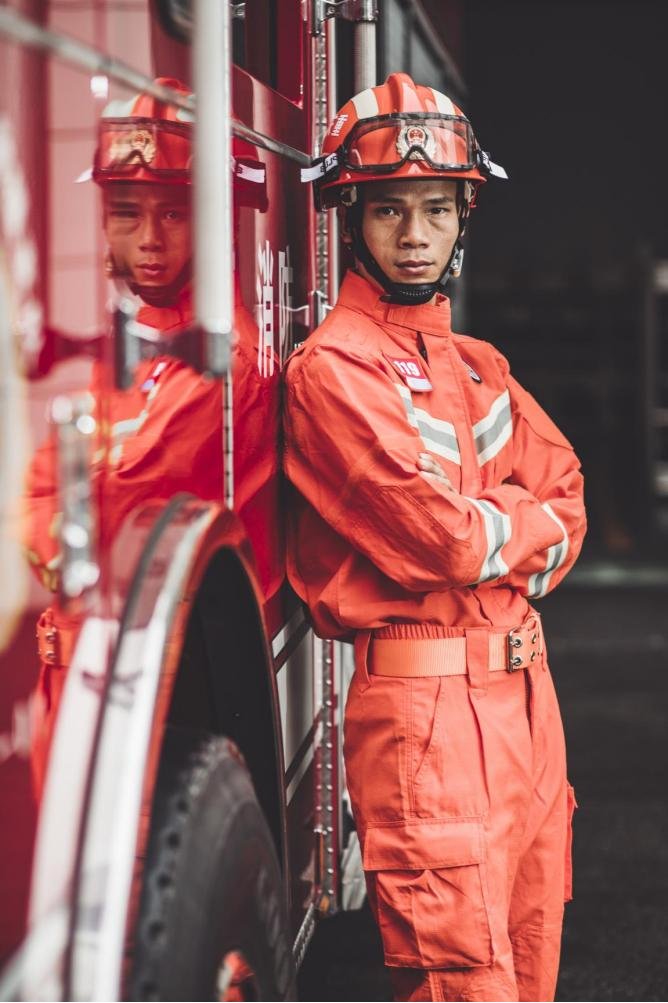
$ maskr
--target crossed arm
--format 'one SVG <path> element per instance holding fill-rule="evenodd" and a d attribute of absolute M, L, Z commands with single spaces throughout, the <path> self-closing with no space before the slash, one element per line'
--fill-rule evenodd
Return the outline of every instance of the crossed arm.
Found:
<path fill-rule="evenodd" d="M 295 485 L 328 523 L 395 581 L 410 591 L 425 592 L 492 580 L 511 585 L 526 596 L 543 596 L 567 573 L 579 553 L 585 529 L 581 474 L 573 449 L 535 401 L 509 376 L 508 384 L 513 412 L 513 471 L 510 479 L 472 498 L 457 492 L 439 463 L 425 451 L 418 434 L 407 424 L 404 406 L 389 377 L 369 360 L 340 354 L 329 346 L 288 379 L 286 426 L 286 472 Z"/>

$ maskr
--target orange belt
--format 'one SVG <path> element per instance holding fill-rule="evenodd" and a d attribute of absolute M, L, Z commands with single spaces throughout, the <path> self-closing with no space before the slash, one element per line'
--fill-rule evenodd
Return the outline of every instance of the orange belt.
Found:
<path fill-rule="evenodd" d="M 465 675 L 467 671 L 466 650 L 466 636 L 447 638 L 401 639 L 373 638 L 369 647 L 368 672 L 379 675 L 401 677 L 424 677 Z M 489 671 L 504 671 L 513 672 L 530 667 L 543 650 L 540 616 L 532 612 L 521 626 L 502 633 L 490 631 L 488 639 L 489 661 Z"/>

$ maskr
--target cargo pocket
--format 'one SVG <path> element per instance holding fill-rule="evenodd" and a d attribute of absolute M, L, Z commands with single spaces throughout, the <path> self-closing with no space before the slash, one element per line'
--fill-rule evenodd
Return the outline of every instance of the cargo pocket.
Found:
<path fill-rule="evenodd" d="M 378 923 L 382 937 L 386 964 L 392 966 L 422 968 L 453 968 L 489 965 L 493 959 L 492 944 L 485 892 L 485 838 L 481 818 L 414 821 L 382 826 L 369 826 L 365 834 L 363 866 L 374 887 Z"/>
<path fill-rule="evenodd" d="M 572 854 L 573 832 L 572 828 L 574 812 L 577 807 L 574 789 L 570 784 L 567 784 L 567 811 L 566 813 L 567 825 L 564 880 L 564 902 L 568 902 L 572 900 L 573 896 L 573 883 Z"/>

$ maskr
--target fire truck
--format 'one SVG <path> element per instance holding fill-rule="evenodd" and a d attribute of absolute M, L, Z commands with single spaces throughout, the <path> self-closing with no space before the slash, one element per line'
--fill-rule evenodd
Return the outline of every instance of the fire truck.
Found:
<path fill-rule="evenodd" d="M 339 289 L 337 221 L 314 211 L 309 185 L 300 181 L 338 104 L 335 67 L 345 65 L 350 94 L 376 83 L 376 4 L 370 0 L 249 0 L 245 3 L 184 0 L 13 0 L 0 8 L 0 408 L 0 538 L 3 584 L 0 606 L 0 657 L 4 671 L 0 750 L 3 814 L 0 941 L 4 963 L 0 992 L 3 999 L 285 999 L 295 995 L 295 974 L 318 917 L 360 904 L 365 894 L 356 839 L 345 805 L 340 724 L 351 646 L 317 639 L 284 574 L 284 517 L 291 501 L 280 476 L 280 368 L 292 349 L 321 321 Z M 107 275 L 99 190 L 88 178 L 103 109 L 114 101 L 121 107 L 139 93 L 154 98 L 193 121 L 193 317 L 169 340 L 139 321 L 136 305 Z M 110 418 L 126 394 L 149 392 L 161 367 L 173 360 L 201 390 L 199 411 L 175 400 L 172 420 L 151 445 L 161 464 L 141 470 L 140 490 L 129 491 L 129 441 L 144 445 L 151 429 L 144 410 L 116 423 Z M 61 693 L 40 781 L 36 786 L 34 719 L 39 662 L 35 622 L 55 602 L 68 632 L 41 617 L 39 656 Z M 35 576 L 26 557 L 25 485 L 47 459 L 53 476 L 36 494 L 54 515 L 41 531 L 54 553 Z M 418 4 L 392 4 L 396 17 L 409 17 L 416 63 L 451 68 L 450 91 L 459 84 L 449 54 L 441 51 Z M 219 472 L 215 497 L 202 497 L 197 488 L 202 435 L 217 435 Z M 156 367 L 139 389 L 136 377 L 148 360 Z M 181 80 L 195 97 L 169 84 Z"/>

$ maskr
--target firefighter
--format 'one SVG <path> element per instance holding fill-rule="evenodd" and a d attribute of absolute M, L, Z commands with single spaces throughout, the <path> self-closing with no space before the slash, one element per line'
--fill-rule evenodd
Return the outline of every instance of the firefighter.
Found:
<path fill-rule="evenodd" d="M 506 175 L 479 147 L 468 120 L 446 95 L 393 73 L 384 84 L 359 93 L 340 110 L 325 136 L 322 156 L 304 177 L 314 182 L 317 208 L 339 207 L 343 238 L 354 258 L 333 311 L 287 364 L 285 470 L 296 491 L 287 570 L 321 637 L 354 640 L 356 668 L 346 706 L 344 741 L 347 780 L 360 842 L 370 905 L 378 923 L 396 1000 L 552 1000 L 557 975 L 564 901 L 570 897 L 570 851 L 573 792 L 567 782 L 564 737 L 539 617 L 527 600 L 554 589 L 574 563 L 585 532 L 582 479 L 572 447 L 532 397 L 511 377 L 506 359 L 489 343 L 453 333 L 445 283 L 461 269 L 463 232 L 478 189 L 489 177 Z"/>
<path fill-rule="evenodd" d="M 104 268 L 118 295 L 135 300 L 137 322 L 167 343 L 193 323 L 191 191 L 192 115 L 141 93 L 129 101 L 112 101 L 101 117 L 98 145 L 92 170 L 84 173 L 101 188 L 103 228 L 107 244 Z M 223 502 L 223 410 L 221 382 L 208 379 L 168 352 L 139 362 L 127 391 L 111 387 L 109 368 L 96 361 L 89 388 L 100 435 L 92 470 L 97 499 L 105 498 L 97 545 L 101 553 L 108 551 L 126 517 L 137 505 L 187 492 L 206 500 Z M 236 445 L 235 457 L 236 507 L 243 521 L 257 522 L 258 497 L 271 492 L 271 484 L 277 481 L 275 431 L 277 423 L 276 392 L 258 373 L 258 328 L 236 292 L 233 355 Z M 79 612 L 69 612 L 56 600 L 41 616 L 36 627 L 41 670 L 33 702 L 32 766 L 36 794 L 41 794 L 57 710 L 81 621 Z M 29 471 L 26 498 L 26 538 L 28 558 L 45 587 L 58 593 L 61 562 L 56 448 L 52 438 L 37 450 Z M 266 178 L 250 144 L 234 139 L 234 185 L 237 204 L 266 211 Z M 276 591 L 284 574 L 276 547 L 266 546 L 260 576 L 268 595 Z M 177 79 L 161 78 L 155 81 L 188 96 L 190 90 Z M 100 412 L 100 401 L 107 400 L 107 413 Z"/>

